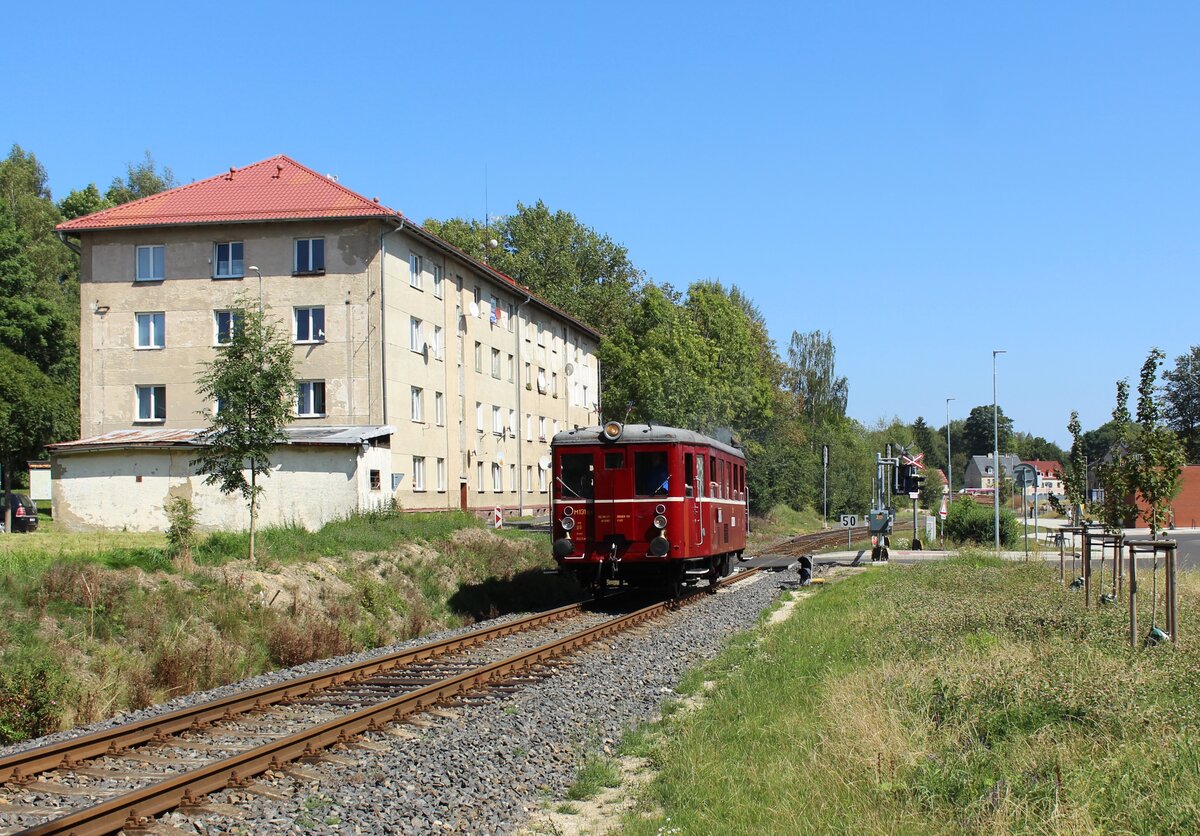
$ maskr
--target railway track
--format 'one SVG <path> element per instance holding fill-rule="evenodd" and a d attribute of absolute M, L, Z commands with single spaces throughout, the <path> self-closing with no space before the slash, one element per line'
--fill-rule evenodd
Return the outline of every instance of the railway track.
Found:
<path fill-rule="evenodd" d="M 840 528 L 832 530 L 799 535 L 772 547 L 765 552 L 769 555 L 802 556 L 811 554 L 820 549 L 844 545 L 847 540 L 847 529 Z M 860 526 L 849 529 L 851 541 L 870 537 L 868 526 Z"/>
<path fill-rule="evenodd" d="M 701 590 L 676 601 L 661 601 L 617 617 L 587 610 L 583 604 L 570 605 L 440 641 L 324 671 L 0 758 L 0 832 L 93 834 L 145 829 L 155 815 L 177 807 L 203 809 L 206 794 L 236 786 L 250 793 L 271 793 L 252 779 L 268 770 L 287 772 L 296 760 L 318 758 L 324 749 L 339 744 L 352 744 L 357 734 L 382 729 L 409 716 L 455 700 L 499 698 L 553 671 L 557 660 L 592 643 L 629 629 L 707 593 Z M 722 580 L 721 585 L 737 582 L 755 573 L 753 569 Z"/>

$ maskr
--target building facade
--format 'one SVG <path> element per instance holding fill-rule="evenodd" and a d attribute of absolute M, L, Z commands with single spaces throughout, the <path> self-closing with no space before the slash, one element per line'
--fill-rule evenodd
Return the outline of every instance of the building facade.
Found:
<path fill-rule="evenodd" d="M 81 440 L 120 430 L 196 428 L 216 406 L 198 397 L 194 379 L 236 326 L 235 303 L 259 304 L 292 339 L 297 383 L 294 426 L 392 427 L 390 478 L 377 492 L 407 509 L 502 508 L 508 513 L 537 511 L 549 505 L 548 443 L 557 430 L 598 422 L 600 405 L 599 334 L 498 272 L 437 238 L 401 214 L 352 191 L 283 155 L 59 225 L 60 236 L 81 254 Z"/>

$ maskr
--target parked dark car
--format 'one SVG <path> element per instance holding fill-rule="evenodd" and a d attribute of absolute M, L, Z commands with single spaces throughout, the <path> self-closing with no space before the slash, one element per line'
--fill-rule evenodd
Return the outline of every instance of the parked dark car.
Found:
<path fill-rule="evenodd" d="M 26 494 L 12 493 L 10 497 L 10 505 L 12 512 L 12 532 L 28 532 L 35 531 L 38 526 L 38 510 L 36 505 Z M 0 513 L 0 527 L 4 522 L 4 516 Z M 3 494 L 0 492 L 0 507 L 3 503 Z"/>

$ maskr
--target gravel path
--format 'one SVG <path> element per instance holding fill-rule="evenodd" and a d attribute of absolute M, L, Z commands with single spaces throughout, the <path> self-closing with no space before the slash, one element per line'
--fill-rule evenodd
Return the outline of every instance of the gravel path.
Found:
<path fill-rule="evenodd" d="M 719 592 L 634 632 L 606 641 L 573 658 L 573 664 L 509 697 L 467 704 L 421 716 L 419 721 L 367 736 L 371 750 L 349 749 L 337 752 L 339 763 L 321 762 L 302 767 L 320 782 L 306 782 L 283 776 L 262 779 L 287 800 L 275 800 L 233 791 L 212 795 L 214 803 L 235 801 L 246 814 L 238 818 L 210 817 L 195 820 L 172 814 L 166 817 L 174 826 L 203 833 L 511 833 L 546 799 L 562 797 L 587 751 L 613 747 L 625 729 L 654 717 L 685 671 L 716 654 L 730 635 L 751 626 L 778 594 L 777 578 L 767 574 Z"/>

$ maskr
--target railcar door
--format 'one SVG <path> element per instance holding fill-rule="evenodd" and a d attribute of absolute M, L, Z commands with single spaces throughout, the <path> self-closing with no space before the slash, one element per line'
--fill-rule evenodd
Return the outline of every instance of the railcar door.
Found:
<path fill-rule="evenodd" d="M 704 530 L 702 517 L 704 490 L 704 450 L 685 449 L 684 456 L 684 519 L 686 527 L 686 540 L 683 557 L 691 557 L 704 543 Z"/>
<path fill-rule="evenodd" d="M 629 549 L 630 509 L 633 486 L 631 464 L 628 450 L 624 447 L 610 447 L 603 450 L 598 457 L 600 467 L 596 475 L 595 538 L 597 545 L 605 557 L 611 555 L 615 545 L 617 558 L 623 557 Z"/>

